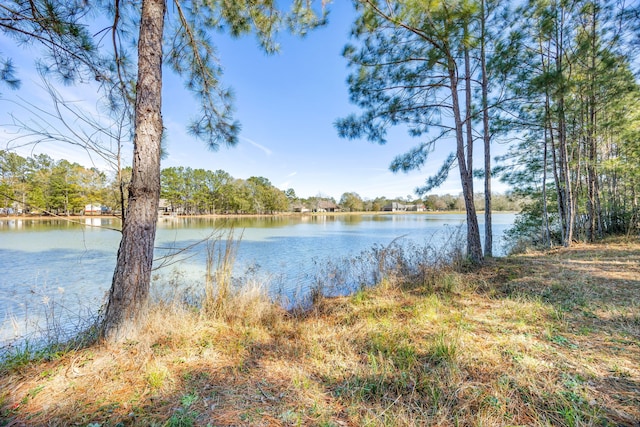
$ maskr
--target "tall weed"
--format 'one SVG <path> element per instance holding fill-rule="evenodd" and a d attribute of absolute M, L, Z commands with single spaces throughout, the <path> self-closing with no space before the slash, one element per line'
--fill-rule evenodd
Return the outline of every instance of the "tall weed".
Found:
<path fill-rule="evenodd" d="M 201 306 L 204 313 L 217 315 L 224 311 L 231 295 L 232 289 L 233 268 L 242 235 L 237 241 L 234 237 L 234 230 L 230 229 L 227 234 L 226 239 L 223 244 L 220 240 L 211 240 L 207 245 L 207 258 L 204 299 Z"/>
<path fill-rule="evenodd" d="M 47 288 L 31 290 L 35 302 L 24 311 L 23 319 L 18 320 L 15 315 L 9 316 L 13 331 L 13 337 L 7 337 L 0 341 L 0 363 L 5 367 L 16 367 L 27 363 L 32 360 L 46 360 L 54 358 L 60 353 L 84 347 L 94 342 L 97 338 L 97 326 L 100 316 L 79 295 L 74 300 L 64 294 L 60 289 L 54 290 Z"/>
<path fill-rule="evenodd" d="M 334 296 L 350 294 L 371 286 L 427 287 L 430 291 L 452 292 L 459 284 L 455 272 L 465 264 L 463 231 L 457 226 L 443 241 L 428 241 L 421 245 L 402 236 L 395 239 L 386 245 L 376 244 L 352 257 L 345 257 L 337 259 L 315 260 L 313 274 L 310 287 L 298 302 L 303 308 L 312 305 L 323 296 Z"/>

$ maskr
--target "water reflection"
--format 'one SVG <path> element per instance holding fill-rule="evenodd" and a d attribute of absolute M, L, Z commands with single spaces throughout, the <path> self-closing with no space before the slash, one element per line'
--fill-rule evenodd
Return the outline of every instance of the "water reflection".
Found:
<path fill-rule="evenodd" d="M 71 217 L 68 219 L 43 219 L 39 218 L 29 219 L 0 219 L 0 232 L 13 230 L 28 231 L 44 231 L 54 229 L 70 229 L 87 227 L 88 231 L 92 227 L 101 227 L 120 228 L 121 220 L 114 218 L 92 217 Z"/>

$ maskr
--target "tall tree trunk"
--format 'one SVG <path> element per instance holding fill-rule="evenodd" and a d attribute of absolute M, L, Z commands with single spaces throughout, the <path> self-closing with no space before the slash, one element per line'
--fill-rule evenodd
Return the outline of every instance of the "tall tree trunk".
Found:
<path fill-rule="evenodd" d="M 564 195 L 562 184 L 560 177 L 559 157 L 554 130 L 554 124 L 551 113 L 551 91 L 549 85 L 545 85 L 544 123 L 545 143 L 544 150 L 550 149 L 552 157 L 552 173 L 554 180 L 554 186 L 556 191 L 557 199 L 559 222 L 561 231 L 561 237 L 563 238 L 565 234 L 566 214 L 565 210 Z M 540 39 L 539 44 L 541 61 L 543 72 L 546 74 L 550 73 L 552 52 L 549 40 L 545 49 L 542 39 Z M 543 200 L 543 208 L 546 213 L 547 211 L 546 222 L 547 235 L 549 239 L 549 246 L 553 245 L 549 228 L 548 217 L 548 207 L 546 197 Z M 548 158 L 548 151 L 545 151 L 545 165 Z M 546 196 L 546 185 L 543 189 L 543 195 Z M 545 52 L 550 57 L 547 61 Z M 546 168 L 543 173 L 546 179 Z"/>
<path fill-rule="evenodd" d="M 481 0 L 481 36 L 480 42 L 481 76 L 482 104 L 484 155 L 484 198 L 485 204 L 484 208 L 485 224 L 485 250 L 484 252 L 486 257 L 492 257 L 492 198 L 491 181 L 492 177 L 491 172 L 491 152 L 490 147 L 491 137 L 489 125 L 488 94 L 488 80 L 486 62 L 486 53 L 485 49 L 486 39 L 486 31 L 485 26 L 486 22 L 485 5 L 485 1 Z"/>
<path fill-rule="evenodd" d="M 561 177 L 561 171 L 557 144 L 554 132 L 553 121 L 551 117 L 551 114 L 548 94 L 547 97 L 547 101 L 545 107 L 545 114 L 547 117 L 547 127 L 549 133 L 551 148 L 553 168 L 552 168 L 556 192 L 560 227 L 562 241 L 564 241 L 565 232 L 567 220 L 566 219 L 567 215 L 565 209 L 565 191 L 564 193 Z"/>
<path fill-rule="evenodd" d="M 456 74 L 457 70 L 454 62 L 450 59 L 449 72 L 449 76 L 453 111 L 456 133 L 456 152 L 463 191 L 463 198 L 465 203 L 467 230 L 467 254 L 471 261 L 475 263 L 481 263 L 483 260 L 482 248 L 477 217 L 474 202 L 472 174 L 468 172 L 472 171 L 472 165 L 467 164 L 465 153 L 464 132 L 459 99 L 458 94 L 458 79 Z"/>
<path fill-rule="evenodd" d="M 596 66 L 597 44 L 597 14 L 596 5 L 592 3 L 591 9 L 590 60 L 590 66 L 589 75 L 590 83 L 587 107 L 588 111 L 587 136 L 587 147 L 588 151 L 587 170 L 587 189 L 588 193 L 587 204 L 588 217 L 587 234 L 588 241 L 593 242 L 596 238 L 601 236 L 602 228 L 601 226 L 598 178 L 596 170 L 597 158 L 597 148 L 596 131 L 597 127 L 596 116 Z"/>
<path fill-rule="evenodd" d="M 587 126 L 588 130 L 587 139 L 587 189 L 587 240 L 592 243 L 598 235 L 598 228 L 599 220 L 597 187 L 596 163 L 597 157 L 595 137 L 593 130 L 589 129 L 595 126 L 595 105 L 589 105 L 589 122 Z M 589 100 L 594 102 L 594 99 Z"/>
<path fill-rule="evenodd" d="M 468 45 L 464 45 L 465 86 L 465 113 L 466 139 L 467 171 L 468 177 L 471 183 L 473 178 L 473 136 L 472 113 L 472 96 L 471 73 L 470 54 Z M 468 28 L 465 22 L 464 27 L 465 40 L 468 33 Z"/>
<path fill-rule="evenodd" d="M 117 257 L 117 262 L 101 329 L 102 337 L 111 340 L 119 340 L 125 337 L 136 320 L 144 313 L 148 298 L 158 211 L 160 188 L 160 151 L 162 131 L 161 104 L 162 76 L 162 43 L 165 9 L 165 0 L 144 0 L 142 6 L 138 52 L 138 77 L 136 90 L 134 148 L 132 178 L 129 190 L 127 213 L 123 224 L 122 237 Z"/>
<path fill-rule="evenodd" d="M 569 158 L 566 128 L 564 94 L 560 93 L 558 104 L 558 143 L 560 167 L 560 173 L 563 198 L 563 211 L 565 212 L 564 223 L 563 246 L 567 247 L 571 245 L 573 239 L 574 221 L 575 216 L 574 209 L 573 194 L 571 182 L 571 176 L 569 166 Z"/>
<path fill-rule="evenodd" d="M 566 88 L 565 84 L 564 55 L 564 23 L 565 12 L 561 5 L 560 8 L 560 16 L 557 23 L 558 27 L 556 41 L 556 53 L 555 57 L 556 67 L 556 73 L 559 79 L 559 86 L 557 92 L 558 136 L 558 144 L 560 167 L 560 173 L 563 196 L 565 219 L 563 239 L 563 246 L 567 247 L 572 245 L 575 215 L 573 195 L 569 165 L 569 157 L 567 137 L 567 131 L 565 111 L 565 92 Z"/>
<path fill-rule="evenodd" d="M 560 167 L 560 174 L 562 181 L 562 187 L 565 217 L 565 223 L 563 239 L 563 246 L 567 247 L 571 246 L 573 238 L 575 217 L 573 195 L 570 170 L 569 165 L 569 156 L 566 130 L 565 107 L 563 88 L 561 88 L 558 103 L 558 143 Z"/>
<path fill-rule="evenodd" d="M 552 243 L 549 223 L 548 204 L 547 190 L 546 186 L 547 178 L 548 156 L 548 137 L 547 133 L 548 131 L 546 125 L 544 131 L 543 162 L 542 192 L 542 194 L 543 225 L 544 241 L 545 246 L 551 247 Z"/>

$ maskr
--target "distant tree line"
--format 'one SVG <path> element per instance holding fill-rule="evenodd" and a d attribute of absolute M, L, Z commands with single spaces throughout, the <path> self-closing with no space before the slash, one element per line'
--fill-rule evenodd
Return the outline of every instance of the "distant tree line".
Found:
<path fill-rule="evenodd" d="M 394 202 L 403 204 L 414 205 L 423 205 L 426 211 L 465 211 L 465 203 L 462 193 L 456 195 L 448 194 L 439 195 L 435 194 L 431 194 L 421 198 L 414 199 L 408 196 L 404 197 L 390 199 L 385 197 L 378 197 L 374 199 L 363 199 L 356 193 L 348 192 L 343 194 L 338 204 L 342 211 L 353 212 L 376 212 L 384 210 L 384 207 L 389 205 Z M 518 194 L 506 193 L 508 194 L 493 194 L 493 211 L 506 211 L 519 212 L 526 201 L 524 197 Z M 484 207 L 484 193 L 477 193 L 474 197 L 474 202 L 477 210 L 482 210 Z"/>
<path fill-rule="evenodd" d="M 322 194 L 306 198 L 298 197 L 294 189 L 279 190 L 265 177 L 251 177 L 247 179 L 237 179 L 224 170 L 212 171 L 187 167 L 169 167 L 161 171 L 161 208 L 169 212 L 186 215 L 221 214 L 270 214 L 293 211 L 317 211 L 322 202 L 329 202 L 346 212 L 374 212 L 383 211 L 384 207 L 394 202 L 405 204 L 423 205 L 429 211 L 464 210 L 464 201 L 461 195 L 428 195 L 422 199 L 377 197 L 373 199 L 363 198 L 355 192 L 344 192 L 339 201 Z M 44 153 L 25 158 L 13 152 L 0 150 L 0 213 L 7 214 L 48 213 L 60 215 L 82 214 L 87 204 L 99 204 L 111 212 L 121 211 L 118 179 L 94 167 L 90 168 L 64 160 L 55 160 Z M 523 200 L 509 195 L 494 195 L 494 209 L 500 211 L 518 211 Z M 125 168 L 121 173 L 126 186 L 131 176 L 131 168 Z M 481 193 L 475 196 L 478 209 L 482 209 L 484 197 Z"/>
<path fill-rule="evenodd" d="M 40 154 L 25 158 L 13 152 L 0 150 L 0 208 L 2 213 L 33 213 L 50 212 L 56 214 L 72 214 L 82 211 L 86 204 L 99 202 L 107 206 L 118 206 L 118 191 L 117 184 L 108 178 L 107 174 L 95 168 L 87 168 L 77 163 L 72 163 L 64 159 L 56 161 L 46 154 Z"/>
<path fill-rule="evenodd" d="M 289 200 L 284 192 L 274 186 L 266 177 L 251 177 L 245 180 L 233 178 L 230 174 L 222 170 L 212 171 L 187 167 L 172 167 L 161 170 L 161 200 L 166 200 L 171 211 L 184 214 L 242 213 L 265 214 L 289 211 Z"/>

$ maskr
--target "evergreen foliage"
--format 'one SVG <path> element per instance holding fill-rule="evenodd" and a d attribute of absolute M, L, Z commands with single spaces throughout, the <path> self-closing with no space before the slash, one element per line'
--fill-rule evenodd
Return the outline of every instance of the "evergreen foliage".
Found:
<path fill-rule="evenodd" d="M 353 114 L 336 122 L 339 135 L 348 139 L 363 138 L 381 144 L 386 144 L 388 128 L 395 126 L 405 127 L 411 137 L 421 139 L 415 148 L 394 158 L 390 168 L 393 172 L 420 169 L 425 163 L 436 144 L 451 143 L 451 153 L 434 175 L 427 179 L 424 186 L 415 191 L 424 194 L 444 183 L 454 166 L 458 167 L 467 215 L 467 254 L 475 263 L 483 259 L 477 216 L 473 199 L 473 162 L 474 140 L 484 135 L 486 163 L 489 163 L 488 107 L 484 107 L 485 118 L 483 131 L 475 132 L 473 126 L 482 117 L 476 104 L 486 105 L 488 85 L 485 74 L 485 47 L 492 39 L 484 28 L 488 19 L 498 22 L 497 15 L 500 10 L 493 1 L 486 9 L 484 2 L 476 1 L 439 2 L 362 0 L 356 3 L 359 15 L 352 31 L 353 42 L 345 47 L 343 54 L 347 59 L 352 72 L 348 79 L 351 101 L 362 110 L 360 115 Z M 475 89 L 482 87 L 482 104 Z M 487 191 L 488 206 L 490 206 L 490 191 Z M 487 253 L 491 255 L 490 238 Z M 489 225 L 491 220 L 490 215 L 486 218 Z"/>
<path fill-rule="evenodd" d="M 509 85 L 512 101 L 502 112 L 500 119 L 503 133 L 518 137 L 502 160 L 501 174 L 519 193 L 531 199 L 514 231 L 514 238 L 547 246 L 558 244 L 569 246 L 575 239 L 593 241 L 606 235 L 632 232 L 638 224 L 638 192 L 640 188 L 637 158 L 632 157 L 638 146 L 637 130 L 640 87 L 630 65 L 637 60 L 636 51 L 628 44 L 632 38 L 627 23 L 633 23 L 631 10 L 638 5 L 627 6 L 610 1 L 542 2 L 532 0 L 517 11 L 521 19 L 513 24 L 510 47 L 502 46 L 501 58 L 509 53 L 519 65 L 511 69 L 512 78 Z"/>

